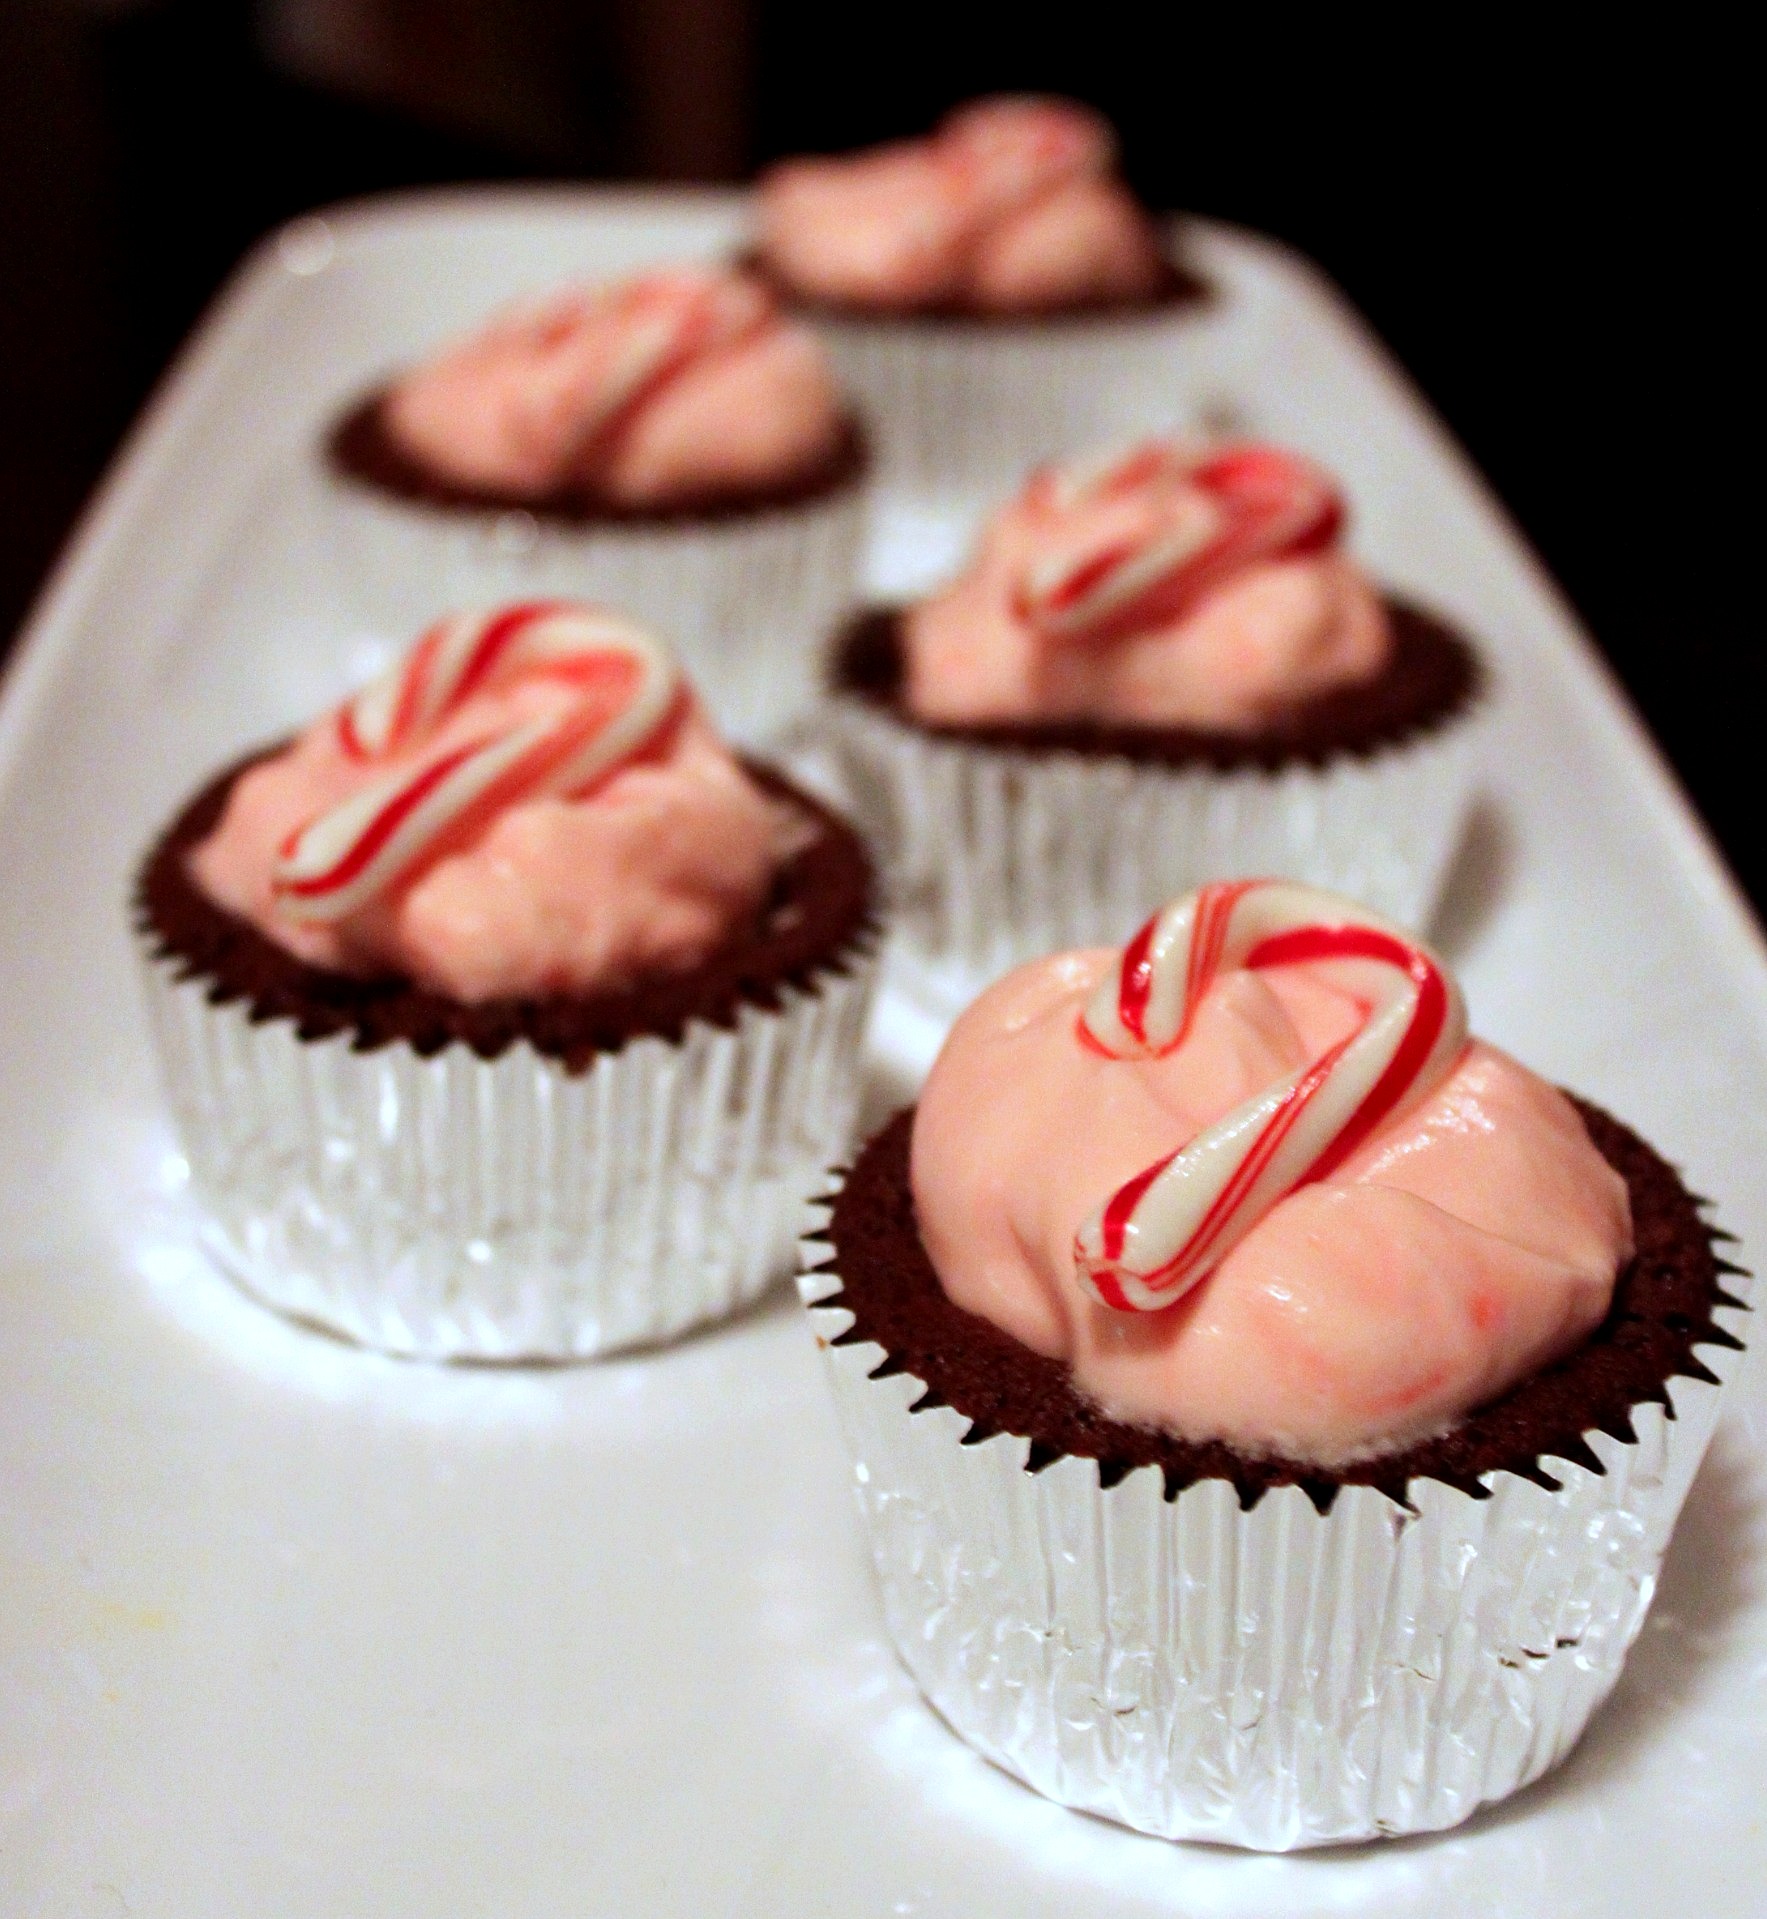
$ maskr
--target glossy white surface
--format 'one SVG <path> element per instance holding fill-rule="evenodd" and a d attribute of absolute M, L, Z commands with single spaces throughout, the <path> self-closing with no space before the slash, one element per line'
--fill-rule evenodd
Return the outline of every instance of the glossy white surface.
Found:
<path fill-rule="evenodd" d="M 1456 1834 L 1340 1855 L 1261 1859 L 1140 1839 L 1041 1802 L 959 1745 L 922 1703 L 883 1642 L 825 1388 L 797 1308 L 782 1290 L 737 1324 L 658 1354 L 566 1371 L 442 1371 L 377 1359 L 281 1324 L 188 1254 L 131 966 L 124 903 L 139 846 L 198 773 L 360 678 L 369 648 L 332 618 L 306 461 L 315 425 L 356 385 L 521 288 L 728 242 L 734 201 L 573 193 L 397 201 L 298 226 L 251 261 L 133 439 L 35 619 L 0 725 L 0 1911 L 104 1919 L 684 1915 L 1428 1914 L 1753 1915 L 1767 1879 L 1767 1612 L 1763 1370 L 1746 1363 L 1670 1554 L 1660 1599 L 1616 1695 L 1562 1771 Z M 1359 507 L 1358 542 L 1386 575 L 1444 605 L 1483 637 L 1504 675 L 1490 787 L 1442 927 L 1481 1031 L 1625 1114 L 1679 1161 L 1754 1252 L 1767 1244 L 1767 965 L 1750 921 L 1555 594 L 1449 442 L 1327 288 L 1292 258 L 1234 233 L 1205 232 L 1201 252 L 1228 295 L 1174 364 L 1174 414 L 1231 410 L 1337 465 Z M 937 1030 L 899 1000 L 880 1034 L 879 1110 Z M 953 534 L 898 516 L 886 523 L 879 572 L 927 575 Z"/>

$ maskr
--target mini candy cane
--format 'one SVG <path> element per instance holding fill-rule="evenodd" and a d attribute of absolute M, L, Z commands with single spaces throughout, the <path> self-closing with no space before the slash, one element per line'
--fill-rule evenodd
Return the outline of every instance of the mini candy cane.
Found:
<path fill-rule="evenodd" d="M 686 697 L 682 678 L 661 642 L 635 624 L 603 609 L 561 601 L 540 601 L 442 620 L 422 636 L 406 657 L 342 708 L 336 718 L 339 742 L 346 756 L 366 763 L 386 759 L 420 743 L 476 692 L 528 678 L 562 683 L 575 695 L 566 710 L 512 724 L 430 756 L 365 787 L 293 832 L 281 847 L 272 885 L 282 910 L 301 921 L 346 919 L 379 896 L 469 820 L 538 793 L 582 796 L 659 741 L 679 717 Z"/>
<path fill-rule="evenodd" d="M 570 295 L 531 316 L 536 342 L 545 349 L 574 356 L 590 378 L 566 381 L 559 394 L 572 408 L 576 458 L 617 433 L 630 417 L 687 366 L 704 355 L 727 348 L 758 329 L 774 311 L 771 297 L 757 281 L 737 274 L 681 271 L 641 275 L 597 296 Z"/>
<path fill-rule="evenodd" d="M 941 125 L 933 141 L 953 191 L 969 202 L 977 219 L 998 218 L 1075 179 L 1107 172 L 1116 157 L 1115 135 L 1108 123 L 1090 110 L 1069 102 L 1037 97 L 1007 95 L 978 101 L 951 114 Z"/>
<path fill-rule="evenodd" d="M 1094 641 L 1180 614 L 1204 592 L 1252 564 L 1328 548 L 1342 530 L 1343 504 L 1329 479 L 1311 464 L 1278 448 L 1246 444 L 1189 452 L 1171 443 L 1150 442 L 1094 463 L 1043 473 L 1033 483 L 1033 502 L 1057 516 L 1103 500 L 1139 498 L 1146 510 L 1136 531 L 1075 552 L 1058 550 L 1029 564 L 1017 588 L 1016 609 L 1036 630 L 1057 641 Z"/>
<path fill-rule="evenodd" d="M 1173 1154 L 1126 1181 L 1080 1228 L 1073 1247 L 1081 1285 L 1105 1305 L 1124 1311 L 1157 1311 L 1182 1297 L 1290 1191 L 1331 1174 L 1387 1119 L 1441 1084 L 1466 1044 L 1466 1011 L 1457 985 L 1433 953 L 1358 906 L 1327 893 L 1275 880 L 1210 885 L 1171 904 L 1139 930 L 1080 1018 L 1080 1042 L 1114 1059 L 1153 1059 L 1182 1045 L 1205 992 L 1223 972 L 1329 959 L 1367 961 L 1380 969 L 1362 1025 L 1318 1060 L 1248 1100 Z"/>

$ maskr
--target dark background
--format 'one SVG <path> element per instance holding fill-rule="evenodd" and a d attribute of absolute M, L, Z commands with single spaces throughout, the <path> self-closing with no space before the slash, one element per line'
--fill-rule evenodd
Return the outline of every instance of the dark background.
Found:
<path fill-rule="evenodd" d="M 538 177 L 738 179 L 774 156 L 923 130 L 948 104 L 983 89 L 1040 87 L 1093 99 L 1120 124 L 1130 176 L 1148 197 L 1274 232 L 1322 262 L 1389 341 L 1481 464 L 1590 625 L 1706 814 L 1759 909 L 1767 902 L 1767 844 L 1754 791 L 1767 670 L 1742 591 L 1760 490 L 1726 458 L 1752 388 L 1739 284 L 1756 222 L 1740 202 L 1748 177 L 1743 51 L 1689 16 L 1627 31 L 1612 13 L 1580 41 L 1462 9 L 1459 28 L 1357 27 L 1335 10 L 1313 26 L 1246 8 L 1224 21 L 1105 3 L 1043 25 L 1023 12 L 905 0 L 886 6 L 787 0 L 0 0 L 0 635 L 11 634 L 125 425 L 224 274 L 258 235 L 294 212 L 339 197 L 420 183 Z"/>

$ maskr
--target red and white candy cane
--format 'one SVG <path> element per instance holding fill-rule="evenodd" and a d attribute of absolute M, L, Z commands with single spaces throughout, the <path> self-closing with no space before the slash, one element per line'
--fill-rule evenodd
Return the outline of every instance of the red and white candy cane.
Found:
<path fill-rule="evenodd" d="M 1110 536 L 1078 551 L 1057 549 L 1027 566 L 1016 595 L 1017 610 L 1040 634 L 1066 642 L 1098 640 L 1181 614 L 1203 593 L 1252 564 L 1328 549 L 1342 531 L 1342 501 L 1330 479 L 1308 461 L 1272 446 L 1241 444 L 1196 451 L 1156 440 L 1088 465 L 1048 471 L 1033 482 L 1033 501 L 1057 516 L 1097 501 L 1138 497 L 1147 510 L 1134 534 Z"/>
<path fill-rule="evenodd" d="M 539 679 L 561 684 L 573 695 L 563 709 L 518 721 L 413 761 L 363 788 L 291 834 L 281 847 L 272 883 L 281 910 L 301 921 L 338 921 L 357 913 L 469 824 L 510 803 L 542 793 L 579 797 L 661 741 L 684 709 L 686 685 L 663 644 L 641 627 L 605 609 L 564 601 L 536 601 L 483 614 L 450 616 L 429 629 L 402 660 L 338 711 L 338 741 L 348 757 L 368 763 L 404 755 L 431 735 L 472 695 L 517 681 Z"/>
<path fill-rule="evenodd" d="M 628 420 L 680 373 L 703 356 L 726 349 L 760 328 L 775 310 L 771 296 L 758 281 L 738 273 L 682 270 L 641 275 L 601 293 L 571 293 L 514 319 L 542 350 L 567 356 L 579 375 L 563 384 L 557 397 L 569 405 L 579 454 L 617 434 Z"/>
<path fill-rule="evenodd" d="M 1367 963 L 1367 1013 L 1359 1028 L 1306 1067 L 1247 1100 L 1175 1153 L 1127 1180 L 1082 1226 L 1073 1243 L 1077 1275 L 1091 1295 L 1116 1310 L 1155 1311 L 1174 1303 L 1213 1268 L 1287 1193 L 1333 1172 L 1388 1119 L 1441 1084 L 1466 1046 L 1464 1001 L 1451 975 L 1428 949 L 1350 901 L 1280 880 L 1255 880 L 1207 886 L 1171 904 L 1139 930 L 1080 1018 L 1080 1042 L 1117 1060 L 1151 1059 L 1182 1045 L 1205 993 L 1224 972 L 1326 960 Z"/>
<path fill-rule="evenodd" d="M 1089 109 L 1068 102 L 1033 96 L 1006 95 L 978 101 L 954 112 L 942 123 L 934 139 L 951 191 L 968 202 L 978 220 L 997 218 L 1036 200 L 1071 181 L 1107 172 L 1116 157 L 1116 140 L 1109 123 Z"/>

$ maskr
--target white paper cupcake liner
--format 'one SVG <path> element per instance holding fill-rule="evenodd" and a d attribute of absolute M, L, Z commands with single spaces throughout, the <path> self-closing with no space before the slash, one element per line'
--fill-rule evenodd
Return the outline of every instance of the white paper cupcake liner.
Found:
<path fill-rule="evenodd" d="M 1032 1474 L 1027 1439 L 1001 1434 L 967 1446 L 968 1419 L 946 1406 L 910 1411 L 927 1389 L 909 1373 L 870 1378 L 884 1356 L 877 1344 L 833 1345 L 854 1316 L 828 1299 L 839 1277 L 815 1271 L 798 1282 L 827 1363 L 890 1632 L 905 1664 L 933 1706 L 968 1744 L 1048 1797 L 1154 1835 L 1274 1851 L 1442 1829 L 1535 1779 L 1565 1755 L 1613 1684 L 1650 1605 L 1664 1548 L 1715 1424 L 1718 1386 L 1688 1378 L 1668 1382 L 1676 1416 L 1651 1403 L 1634 1410 L 1635 1444 L 1586 1435 L 1605 1472 L 1548 1457 L 1559 1491 L 1498 1471 L 1483 1501 L 1431 1480 L 1414 1480 L 1410 1513 L 1373 1488 L 1346 1486 L 1323 1517 L 1299 1488 L 1276 1488 L 1245 1512 L 1226 1481 L 1200 1481 L 1169 1502 L 1153 1466 L 1101 1490 L 1096 1461 L 1067 1456 Z M 1723 1378 L 1740 1354 L 1702 1345 L 1700 1359 Z"/>
<path fill-rule="evenodd" d="M 426 1059 L 405 1043 L 355 1051 L 349 1033 L 307 1042 L 289 1019 L 254 1020 L 245 1001 L 214 1004 L 210 979 L 181 976 L 178 961 L 146 957 L 146 991 L 164 1076 L 210 1252 L 248 1292 L 281 1311 L 385 1352 L 434 1359 L 575 1359 L 660 1340 L 736 1309 L 788 1272 L 808 1201 L 850 1139 L 875 961 L 866 941 L 801 989 L 783 987 L 778 1011 L 744 1005 L 730 1029 L 691 1021 L 679 1042 L 639 1037 L 576 1074 L 522 1042 L 488 1062 L 457 1041 Z"/>
<path fill-rule="evenodd" d="M 1197 318 L 1194 305 L 1183 303 L 1135 312 L 993 326 L 957 321 L 817 317 L 842 381 L 874 426 L 880 490 L 926 501 L 979 504 L 1009 491 L 1038 463 L 1112 440 L 1190 423 L 1195 399 L 1176 377 L 1175 354 Z"/>
<path fill-rule="evenodd" d="M 499 512 L 413 503 L 350 480 L 327 475 L 324 491 L 347 615 L 401 645 L 449 608 L 535 597 L 575 597 L 604 602 L 645 620 L 668 639 L 726 736 L 756 745 L 814 698 L 819 647 L 852 598 L 867 533 L 867 487 L 856 479 L 819 500 L 693 523 L 571 525 L 518 510 Z"/>
<path fill-rule="evenodd" d="M 974 744 L 916 729 L 857 697 L 837 694 L 818 714 L 813 744 L 829 783 L 862 824 L 884 864 L 894 908 L 892 965 L 925 975 L 929 990 L 960 1001 L 1013 966 L 1059 950 L 1119 942 L 1157 906 L 1207 881 L 1250 874 L 1292 878 L 1354 897 L 1402 924 L 1425 929 L 1438 901 L 1471 806 L 1479 766 L 1482 716 L 1476 708 L 1413 740 L 1366 755 L 1338 754 L 1319 767 L 1300 762 L 1274 771 L 1160 767 L 1125 759 Z"/>

